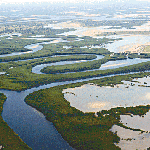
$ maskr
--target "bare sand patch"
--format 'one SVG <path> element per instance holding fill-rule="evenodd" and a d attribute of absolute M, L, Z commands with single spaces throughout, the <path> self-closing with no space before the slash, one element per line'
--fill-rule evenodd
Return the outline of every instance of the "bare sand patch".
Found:
<path fill-rule="evenodd" d="M 84 27 L 79 23 L 74 23 L 70 21 L 66 22 L 64 22 L 54 25 L 54 27 L 65 28 L 79 28 Z"/>
<path fill-rule="evenodd" d="M 58 43 L 60 41 L 58 40 L 54 40 L 49 43 Z"/>
<path fill-rule="evenodd" d="M 79 12 L 72 11 L 68 12 L 65 12 L 65 14 L 73 14 L 78 16 L 89 17 L 93 17 L 102 16 L 99 14 L 90 14 L 83 12 Z"/>
<path fill-rule="evenodd" d="M 126 52 L 137 53 L 141 51 L 141 44 L 131 44 L 127 45 L 119 47 L 120 50 Z"/>
<path fill-rule="evenodd" d="M 150 21 L 140 26 L 133 26 L 134 29 L 128 29 L 124 28 L 120 29 L 109 29 L 110 25 L 109 27 L 104 26 L 94 27 L 88 27 L 82 26 L 84 25 L 79 22 L 76 22 L 69 21 L 60 23 L 56 24 L 53 24 L 49 25 L 50 27 L 59 28 L 75 28 L 77 29 L 74 34 L 77 35 L 85 36 L 89 36 L 94 37 L 98 35 L 103 35 L 101 34 L 106 33 L 110 34 L 108 33 L 124 32 L 135 32 L 150 31 Z M 120 17 L 120 18 L 124 17 L 123 15 L 119 15 L 116 17 Z M 94 15 L 96 14 L 91 14 Z M 94 21 L 96 21 L 95 19 Z"/>
<path fill-rule="evenodd" d="M 30 15 L 34 17 L 43 16 L 49 16 L 47 15 Z"/>
<path fill-rule="evenodd" d="M 147 93 L 145 96 L 145 98 L 150 100 L 150 93 Z"/>
<path fill-rule="evenodd" d="M 115 64 L 104 66 L 103 65 L 104 69 L 106 67 L 118 66 L 119 65 L 126 64 L 128 63 L 118 63 L 120 64 Z"/>
<path fill-rule="evenodd" d="M 101 28 L 105 28 L 103 26 L 92 28 L 84 28 L 84 29 L 81 33 L 80 31 L 80 35 L 85 36 L 91 36 L 93 37 L 98 35 L 102 35 L 104 33 L 109 33 L 124 32 L 139 32 L 146 31 L 150 31 L 150 22 L 148 22 L 148 23 L 141 26 L 134 26 L 132 27 L 136 29 L 125 29 L 127 28 L 123 29 L 106 29 L 108 28 L 103 29 Z"/>
<path fill-rule="evenodd" d="M 146 12 L 150 12 L 150 11 L 135 11 L 138 12 L 145 13 Z"/>
<path fill-rule="evenodd" d="M 148 22 L 140 26 L 133 26 L 134 29 L 125 29 L 127 28 L 121 29 L 112 29 L 104 28 L 104 26 L 101 26 L 93 28 L 88 28 L 83 32 L 81 33 L 86 36 L 87 35 L 88 37 L 88 35 L 92 36 L 95 35 L 99 35 L 105 32 L 111 33 L 109 32 L 137 32 L 138 30 L 138 32 L 142 31 L 140 32 L 145 31 L 150 31 L 150 21 L 148 21 Z M 123 17 L 121 15 L 118 16 Z"/>
<path fill-rule="evenodd" d="M 22 20 L 35 20 L 37 18 L 22 18 Z"/>
<path fill-rule="evenodd" d="M 119 47 L 120 50 L 125 52 L 131 52 L 131 53 L 139 53 L 139 52 L 145 52 L 146 53 L 144 50 L 146 45 L 147 46 L 150 45 L 150 42 L 144 44 L 138 44 L 137 42 L 136 44 L 129 44 L 124 46 Z M 148 52 L 147 53 L 148 53 Z"/>
<path fill-rule="evenodd" d="M 32 46 L 32 48 L 36 48 L 40 45 L 34 45 L 36 46 Z"/>
<path fill-rule="evenodd" d="M 99 35 L 105 32 L 112 32 L 110 33 L 116 32 L 112 30 L 112 31 L 109 29 L 98 29 L 94 28 L 96 29 L 91 28 L 87 28 L 86 30 L 81 33 L 79 33 L 83 36 L 90 36 L 95 37 L 93 36 Z"/>
<path fill-rule="evenodd" d="M 146 16 L 150 16 L 150 14 L 145 14 L 147 13 L 143 14 L 142 13 L 140 14 L 131 14 L 117 15 L 113 17 L 116 18 L 130 18 L 135 17 Z"/>

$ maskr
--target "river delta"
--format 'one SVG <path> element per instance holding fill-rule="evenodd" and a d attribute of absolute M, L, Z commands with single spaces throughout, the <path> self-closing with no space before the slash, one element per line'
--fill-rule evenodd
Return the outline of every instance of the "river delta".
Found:
<path fill-rule="evenodd" d="M 98 3 L 93 3 L 93 5 L 81 3 L 81 5 L 75 4 L 58 4 L 44 3 L 36 4 L 29 3 L 12 5 L 4 4 L 0 4 L 0 79 L 1 121 L 0 125 L 2 128 L 0 142 L 0 148 L 9 149 L 22 149 L 47 150 L 51 149 L 55 150 L 92 149 L 112 149 L 133 150 L 137 149 L 142 150 L 150 148 L 150 127 L 149 125 L 150 94 L 149 90 L 150 86 L 150 56 L 149 52 L 150 44 L 149 28 L 150 24 L 149 3 L 144 2 L 134 3 L 134 9 L 126 2 L 114 4 L 109 4 L 104 2 Z M 16 136 L 13 142 L 13 136 Z M 8 8 L 11 8 L 9 13 Z"/>

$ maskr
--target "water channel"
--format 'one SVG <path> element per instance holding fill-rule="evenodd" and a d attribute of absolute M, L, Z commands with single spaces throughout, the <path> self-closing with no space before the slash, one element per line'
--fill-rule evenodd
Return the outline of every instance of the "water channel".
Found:
<path fill-rule="evenodd" d="M 122 80 L 123 84 L 119 84 L 114 86 L 115 87 L 105 86 L 101 87 L 90 83 L 89 84 L 85 84 L 80 87 L 71 88 L 65 89 L 62 91 L 66 100 L 69 101 L 71 106 L 76 108 L 81 111 L 86 112 L 97 112 L 103 110 L 108 110 L 112 108 L 121 107 L 127 107 L 144 106 L 149 105 L 150 99 L 150 94 L 149 90 L 150 84 L 150 78 L 149 76 L 147 77 L 134 79 L 132 82 L 128 81 L 123 81 Z M 114 124 L 110 130 L 116 134 L 120 137 L 120 139 L 119 143 L 114 143 L 118 146 L 123 150 L 127 150 L 129 149 L 133 150 L 137 149 L 142 150 L 149 148 L 150 138 L 150 125 L 149 127 L 150 121 L 150 112 L 149 110 L 146 114 L 141 116 L 137 115 L 129 114 L 131 115 L 121 115 L 120 118 L 121 116 L 120 122 L 124 124 L 124 125 L 133 129 L 139 129 L 145 132 L 138 131 L 134 131 L 130 129 L 126 129 L 122 127 L 115 125 Z"/>
<path fill-rule="evenodd" d="M 39 43 L 28 45 L 23 48 L 26 48 L 30 50 L 31 51 L 23 52 L 14 52 L 10 54 L 6 54 L 0 55 L 0 57 L 4 57 L 11 56 L 20 55 L 28 53 L 35 53 L 37 51 L 42 50 L 43 46 L 41 45 L 45 44 L 49 44 L 63 42 L 69 42 L 67 40 L 63 40 L 60 38 L 48 38 L 50 41 Z M 39 38 L 41 39 L 37 38 L 27 38 L 30 39 L 43 40 L 47 40 L 47 38 Z"/>
<path fill-rule="evenodd" d="M 60 150 L 59 149 L 69 150 L 73 149 L 61 136 L 57 131 L 51 122 L 50 122 L 46 120 L 44 115 L 35 109 L 27 105 L 24 101 L 25 97 L 31 93 L 32 93 L 41 89 L 49 88 L 55 86 L 73 83 L 87 81 L 95 79 L 99 79 L 103 77 L 93 77 L 95 78 L 90 78 L 72 81 L 58 82 L 40 86 L 38 87 L 19 92 L 15 91 L 4 90 L 0 90 L 0 92 L 6 94 L 7 98 L 6 102 L 4 103 L 2 116 L 3 118 L 12 129 L 20 136 L 22 140 L 26 143 L 32 148 L 36 150 L 45 149 L 43 150 L 54 149 Z M 97 59 L 101 59 L 103 57 L 99 56 L 98 55 Z M 61 62 L 60 61 L 61 65 L 63 65 L 67 62 Z M 38 45 L 37 50 L 38 50 L 42 49 Z"/>
<path fill-rule="evenodd" d="M 2 116 L 3 118 L 7 123 L 22 139 L 24 141 L 31 147 L 36 150 L 44 149 L 45 150 L 53 149 L 54 150 L 60 150 L 58 149 L 65 150 L 72 150 L 72 149 L 56 130 L 52 123 L 46 120 L 44 115 L 35 109 L 31 107 L 24 102 L 25 97 L 29 94 L 39 90 L 42 89 L 49 88 L 55 86 L 73 83 L 87 81 L 95 79 L 105 78 L 103 77 L 96 77 L 94 78 L 90 78 L 73 81 L 58 82 L 45 85 L 44 85 L 23 91 L 19 92 L 15 91 L 4 90 L 0 90 L 0 92 L 6 94 L 7 98 L 6 102 L 4 103 Z M 102 65 L 99 69 L 103 70 L 104 69 L 113 69 L 117 67 L 121 67 L 146 61 L 149 61 L 149 59 L 132 59 L 134 60 L 126 59 L 128 60 L 111 61 L 107 63 Z M 42 43 L 38 43 L 36 44 L 30 45 L 25 48 L 29 48 L 33 51 L 24 52 L 20 52 L 9 54 L 4 55 L 0 55 L 0 57 L 3 57 L 17 55 L 21 55 L 27 53 L 33 53 L 37 51 L 42 49 Z M 130 38 L 126 37 L 128 38 L 124 38 L 126 42 L 124 44 L 124 40 L 113 43 L 107 45 L 109 50 L 115 52 L 113 51 L 118 52 L 118 47 L 115 46 L 119 44 L 121 46 L 122 46 L 133 43 L 133 41 L 132 43 L 133 37 Z M 115 20 L 115 18 L 108 18 L 108 14 L 104 16 L 98 17 L 80 17 L 80 19 L 84 19 L 103 20 Z M 69 19 L 69 20 L 78 18 L 75 16 L 67 16 L 62 17 L 53 15 L 49 16 L 52 20 Z M 87 29 L 79 29 L 76 31 L 72 31 L 62 34 L 72 35 L 79 34 L 79 32 L 82 32 Z M 122 121 L 129 124 L 130 127 L 132 123 L 134 128 L 136 124 L 133 124 L 129 117 L 126 120 L 125 116 L 122 116 Z M 42 64 L 39 68 L 39 66 L 32 68 L 32 72 L 40 74 L 40 71 L 44 65 L 42 67 Z M 74 63 L 79 62 L 77 61 L 73 62 L 69 61 L 71 62 L 61 62 L 53 64 L 54 65 L 62 65 L 68 63 Z M 140 44 L 144 44 L 145 42 L 149 42 L 149 37 L 147 40 L 143 39 L 142 43 Z M 116 130 L 115 125 L 112 129 L 112 131 L 118 131 L 118 127 Z M 57 43 L 57 41 L 57 40 L 52 40 L 51 43 Z M 141 40 L 141 37 L 137 38 L 136 42 Z M 39 19 L 39 21 L 44 21 L 44 19 Z M 120 137 L 125 134 L 120 133 Z M 132 20 L 134 19 L 130 19 L 126 18 L 126 20 Z M 19 22 L 28 22 L 22 20 Z M 99 60 L 103 57 L 99 56 Z M 123 18 L 119 20 L 124 20 L 124 18 Z M 58 42 L 62 41 L 60 40 L 62 39 L 58 40 Z M 51 42 L 47 42 L 48 45 Z M 134 143 L 135 146 L 138 143 Z M 132 147 L 128 147 L 129 150 Z M 53 65 L 51 64 L 46 64 L 49 65 Z M 149 141 L 146 142 L 149 144 Z M 139 119 L 137 116 L 137 120 Z M 126 129 L 124 133 L 127 131 Z M 83 60 L 78 61 L 80 62 Z M 30 37 L 33 38 L 35 37 Z M 98 55 L 97 58 L 98 60 Z M 144 137 L 139 137 L 142 138 Z"/>

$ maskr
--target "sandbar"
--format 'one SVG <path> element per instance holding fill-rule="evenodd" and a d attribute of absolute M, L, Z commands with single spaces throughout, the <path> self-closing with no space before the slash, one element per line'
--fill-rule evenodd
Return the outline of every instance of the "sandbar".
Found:
<path fill-rule="evenodd" d="M 150 45 L 150 42 L 148 42 L 144 44 L 137 44 L 139 43 L 134 44 L 130 44 L 123 46 L 122 46 L 118 48 L 122 50 L 121 51 L 135 53 L 141 53 L 139 52 L 146 53 L 150 53 L 150 52 L 148 52 L 144 51 L 145 47 L 146 46 Z"/>
<path fill-rule="evenodd" d="M 34 45 L 36 46 L 32 46 L 32 48 L 36 48 L 40 45 Z"/>
<path fill-rule="evenodd" d="M 109 67 L 116 66 L 124 64 L 128 64 L 126 63 L 118 63 L 120 64 L 115 64 L 103 66 L 104 67 Z"/>

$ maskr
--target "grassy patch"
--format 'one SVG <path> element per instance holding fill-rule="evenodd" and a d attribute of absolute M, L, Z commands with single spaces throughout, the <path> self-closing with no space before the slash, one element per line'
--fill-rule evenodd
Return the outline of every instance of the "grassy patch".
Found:
<path fill-rule="evenodd" d="M 101 86 L 110 85 L 120 84 L 122 80 L 131 80 L 136 77 L 140 77 L 140 74 L 134 74 L 132 75 L 123 75 L 95 80 L 72 84 L 54 87 L 47 89 L 41 90 L 28 95 L 25 100 L 28 104 L 42 112 L 48 120 L 52 121 L 57 129 L 61 134 L 66 141 L 72 146 L 77 149 L 120 149 L 112 143 L 118 142 L 119 138 L 108 130 L 112 127 L 112 125 L 116 124 L 125 128 L 129 128 L 119 122 L 120 118 L 120 115 L 124 114 L 131 113 L 135 115 L 142 115 L 149 111 L 150 105 L 146 106 L 128 107 L 127 108 L 121 107 L 113 108 L 107 111 L 103 110 L 103 111 L 97 113 L 99 117 L 97 117 L 92 113 L 83 113 L 82 111 L 78 110 L 73 107 L 71 107 L 69 102 L 65 100 L 63 95 L 62 90 L 66 88 L 71 88 L 78 87 L 84 84 L 89 83 L 93 83 L 97 84 Z M 139 129 L 131 129 L 133 130 L 140 131 Z"/>
<path fill-rule="evenodd" d="M 57 86 L 59 87 L 54 87 L 49 89 L 41 90 L 28 95 L 25 100 L 28 104 L 44 113 L 47 119 L 53 122 L 55 126 L 59 132 L 68 143 L 73 147 L 77 149 L 121 149 L 114 145 L 114 142 L 118 142 L 119 141 L 119 137 L 108 130 L 112 127 L 112 125 L 118 122 L 119 121 L 112 117 L 95 117 L 94 113 L 84 113 L 70 106 L 69 102 L 66 101 L 62 93 L 63 88 L 66 88 L 66 86 Z"/>
<path fill-rule="evenodd" d="M 34 40 L 22 39 L 19 37 L 14 37 L 11 39 L 4 39 L 7 37 L 3 37 L 2 39 L 1 37 L 0 44 L 0 55 L 5 54 L 9 54 L 15 52 L 21 52 L 30 51 L 29 49 L 25 48 L 23 48 L 27 45 L 33 44 L 37 43 L 37 40 Z"/>
<path fill-rule="evenodd" d="M 146 52 L 150 52 L 150 45 L 146 46 L 145 45 L 144 51 Z"/>
<path fill-rule="evenodd" d="M 122 107 L 113 108 L 107 111 L 103 110 L 103 111 L 97 113 L 99 117 L 96 117 L 94 113 L 85 113 L 73 107 L 71 107 L 69 102 L 65 100 L 63 95 L 62 90 L 68 88 L 80 87 L 81 85 L 89 83 L 93 83 L 97 84 L 101 86 L 111 85 L 115 85 L 117 83 L 122 83 L 121 80 L 131 80 L 135 77 L 139 77 L 139 74 L 135 74 L 131 75 L 125 75 L 106 78 L 78 83 L 59 86 L 37 91 L 30 94 L 25 98 L 26 103 L 34 107 L 40 111 L 45 115 L 48 120 L 52 121 L 59 132 L 68 143 L 73 147 L 77 149 L 120 149 L 113 144 L 119 142 L 119 137 L 108 130 L 112 127 L 112 125 L 116 124 L 124 128 L 128 128 L 119 122 L 121 114 L 132 113 L 132 114 L 141 115 L 145 114 L 149 110 L 149 106 L 142 106 L 122 108 Z M 141 131 L 142 130 L 136 129 L 131 130 Z"/>
<path fill-rule="evenodd" d="M 123 54 L 115 54 L 115 55 L 111 57 L 108 55 L 105 56 L 105 58 L 98 60 L 91 61 L 87 62 L 83 62 L 74 64 L 61 65 L 55 66 L 49 66 L 42 69 L 41 72 L 49 74 L 61 73 L 70 72 L 78 72 L 86 70 L 98 69 L 102 66 L 100 65 L 103 64 L 109 61 L 113 61 L 117 60 L 126 59 L 126 56 Z"/>
<path fill-rule="evenodd" d="M 118 68 L 114 69 L 102 70 L 93 71 L 83 72 L 70 73 L 66 74 L 36 74 L 32 73 L 32 67 L 38 64 L 40 64 L 43 62 L 38 62 L 38 60 L 28 60 L 30 61 L 20 62 L 14 62 L 4 63 L 0 64 L 0 71 L 3 72 L 7 72 L 7 75 L 0 75 L 1 89 L 20 90 L 18 91 L 33 87 L 37 86 L 54 82 L 71 80 L 82 79 L 96 77 L 101 77 L 103 76 L 117 74 L 135 72 L 142 72 L 137 75 L 141 76 L 148 74 L 147 75 L 150 73 L 142 73 L 143 71 L 150 70 L 150 64 L 149 62 L 145 62 L 138 64 Z M 62 59 L 66 59 L 64 58 L 59 57 L 56 59 L 57 58 L 52 58 L 57 60 L 55 61 L 59 61 Z M 49 61 L 50 63 L 50 60 L 46 60 L 47 62 Z"/>

